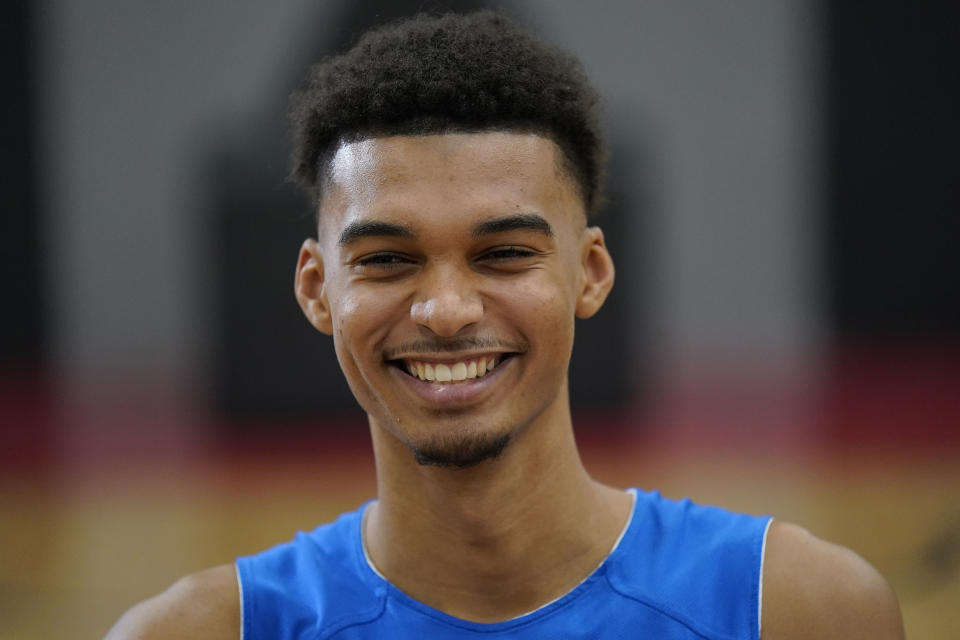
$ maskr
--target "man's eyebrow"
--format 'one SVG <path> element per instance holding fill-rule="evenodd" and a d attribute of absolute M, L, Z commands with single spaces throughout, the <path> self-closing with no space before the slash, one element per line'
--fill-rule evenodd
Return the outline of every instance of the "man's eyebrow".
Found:
<path fill-rule="evenodd" d="M 532 213 L 525 213 L 497 218 L 481 222 L 474 227 L 472 233 L 474 237 L 516 230 L 530 230 L 542 233 L 547 236 L 553 236 L 553 232 L 549 223 L 542 216 Z"/>
<path fill-rule="evenodd" d="M 338 242 L 338 246 L 343 246 L 364 237 L 379 236 L 410 238 L 414 237 L 413 232 L 408 228 L 402 225 L 378 221 L 357 221 L 349 224 L 344 228 L 339 237 Z"/>

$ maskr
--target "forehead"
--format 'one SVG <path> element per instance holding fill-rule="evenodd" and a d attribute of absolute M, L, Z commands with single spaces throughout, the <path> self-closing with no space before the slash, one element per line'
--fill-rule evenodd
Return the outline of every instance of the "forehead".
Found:
<path fill-rule="evenodd" d="M 585 220 L 584 206 L 574 183 L 563 167 L 562 153 L 552 140 L 533 134 L 497 132 L 382 137 L 341 144 L 332 158 L 320 208 L 320 228 L 334 231 L 351 222 L 366 219 L 380 219 L 411 224 L 451 224 L 460 219 L 501 216 L 522 210 L 550 217 L 558 224 L 563 218 L 582 224 Z"/>

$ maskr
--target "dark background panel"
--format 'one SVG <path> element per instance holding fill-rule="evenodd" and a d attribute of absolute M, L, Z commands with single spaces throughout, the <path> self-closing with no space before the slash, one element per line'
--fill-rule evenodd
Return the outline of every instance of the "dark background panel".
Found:
<path fill-rule="evenodd" d="M 0 68 L 5 85 L 4 97 L 0 102 L 0 130 L 3 152 L 0 156 L 0 191 L 3 195 L 3 205 L 0 217 L 0 256 L 4 287 L 0 329 L 0 364 L 33 367 L 45 353 L 46 330 L 41 257 L 42 220 L 37 195 L 36 157 L 34 144 L 35 120 L 32 27 L 32 5 L 28 2 L 11 2 L 4 5 L 3 18 L 0 22 Z"/>
<path fill-rule="evenodd" d="M 926 335 L 960 335 L 960 128 L 957 123 L 960 112 L 960 22 L 955 4 L 926 2 L 917 4 L 828 2 L 827 7 L 827 156 L 825 164 L 828 187 L 826 226 L 829 319 L 838 338 Z"/>

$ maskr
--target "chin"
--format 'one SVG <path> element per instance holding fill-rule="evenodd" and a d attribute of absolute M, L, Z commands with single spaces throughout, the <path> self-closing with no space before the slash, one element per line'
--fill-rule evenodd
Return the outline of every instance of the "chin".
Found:
<path fill-rule="evenodd" d="M 453 468 L 467 468 L 488 460 L 498 457 L 508 445 L 512 435 L 508 432 L 500 434 L 474 434 L 441 438 L 418 444 L 409 444 L 414 457 L 418 464 L 426 466 L 435 466 Z"/>

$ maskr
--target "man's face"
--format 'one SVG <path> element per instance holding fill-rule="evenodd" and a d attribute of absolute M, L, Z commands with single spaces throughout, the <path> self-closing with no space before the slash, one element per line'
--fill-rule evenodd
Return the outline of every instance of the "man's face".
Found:
<path fill-rule="evenodd" d="M 465 466 L 496 454 L 515 432 L 567 412 L 566 372 L 573 341 L 575 315 L 588 316 L 597 311 L 612 283 L 613 271 L 599 229 L 586 228 L 582 201 L 571 178 L 563 171 L 559 149 L 552 141 L 532 134 L 489 133 L 376 138 L 342 145 L 334 156 L 321 208 L 318 240 L 304 242 L 297 273 L 297 297 L 314 326 L 333 336 L 336 353 L 350 387 L 375 428 L 382 428 L 410 447 L 421 462 Z"/>

